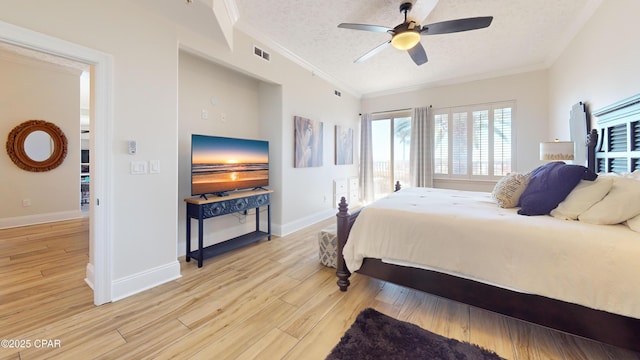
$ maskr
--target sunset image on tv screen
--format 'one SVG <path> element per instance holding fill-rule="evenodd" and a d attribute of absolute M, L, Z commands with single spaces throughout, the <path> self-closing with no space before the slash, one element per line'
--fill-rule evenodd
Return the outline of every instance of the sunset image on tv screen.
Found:
<path fill-rule="evenodd" d="M 234 190 L 263 187 L 268 185 L 268 172 L 269 158 L 267 141 L 231 138 L 200 135 L 192 135 L 192 159 L 191 163 L 192 169 L 192 195 L 221 193 Z"/>

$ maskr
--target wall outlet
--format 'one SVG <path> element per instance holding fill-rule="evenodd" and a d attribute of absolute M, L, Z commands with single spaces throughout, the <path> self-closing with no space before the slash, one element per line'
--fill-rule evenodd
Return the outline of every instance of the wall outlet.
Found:
<path fill-rule="evenodd" d="M 31 206 L 31 200 L 29 199 L 23 199 L 22 201 L 22 205 L 23 207 L 27 207 Z"/>

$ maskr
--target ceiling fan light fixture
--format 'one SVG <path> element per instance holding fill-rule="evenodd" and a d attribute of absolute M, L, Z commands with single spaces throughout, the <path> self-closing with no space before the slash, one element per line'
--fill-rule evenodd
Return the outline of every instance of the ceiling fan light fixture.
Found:
<path fill-rule="evenodd" d="M 420 42 L 422 35 L 431 35 L 452 33 L 480 29 L 488 27 L 493 20 L 492 16 L 465 18 L 453 20 L 443 21 L 422 26 L 415 21 L 408 18 L 408 13 L 412 8 L 414 0 L 403 2 L 400 6 L 400 12 L 404 14 L 404 22 L 392 28 L 384 26 L 352 23 L 342 23 L 337 26 L 343 28 L 376 32 L 386 32 L 392 36 L 391 40 L 385 42 L 356 59 L 353 63 L 359 63 L 378 53 L 390 45 L 399 50 L 407 52 L 416 65 L 422 65 L 428 61 L 425 49 Z"/>
<path fill-rule="evenodd" d="M 419 33 L 413 30 L 409 30 L 403 32 L 397 33 L 392 37 L 391 43 L 394 48 L 401 50 L 408 50 L 412 48 L 417 45 L 420 41 L 421 37 Z"/>

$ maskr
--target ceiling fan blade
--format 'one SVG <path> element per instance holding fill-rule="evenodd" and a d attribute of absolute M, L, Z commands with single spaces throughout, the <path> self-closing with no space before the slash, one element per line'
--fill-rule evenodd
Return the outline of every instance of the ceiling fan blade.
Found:
<path fill-rule="evenodd" d="M 445 21 L 422 26 L 420 33 L 423 35 L 430 35 L 452 33 L 473 30 L 489 27 L 493 19 L 492 15 L 487 17 L 479 17 L 467 18 Z"/>
<path fill-rule="evenodd" d="M 342 23 L 337 26 L 340 28 L 346 28 L 348 29 L 359 30 L 377 32 L 387 32 L 394 29 L 388 27 L 376 25 L 363 24 L 347 23 Z"/>
<path fill-rule="evenodd" d="M 386 48 L 391 44 L 391 40 L 385 42 L 361 56 L 355 60 L 354 59 L 354 63 L 360 63 L 366 60 L 385 49 Z"/>
<path fill-rule="evenodd" d="M 419 41 L 414 47 L 408 50 L 408 52 L 411 57 L 416 64 L 417 65 L 421 65 L 427 62 L 428 60 L 425 50 L 423 46 Z"/>

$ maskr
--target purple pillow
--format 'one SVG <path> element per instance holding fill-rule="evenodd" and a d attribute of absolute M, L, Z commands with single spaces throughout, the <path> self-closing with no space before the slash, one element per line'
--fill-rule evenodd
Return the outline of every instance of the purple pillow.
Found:
<path fill-rule="evenodd" d="M 562 202 L 582 179 L 592 181 L 597 178 L 597 174 L 583 166 L 579 165 L 569 165 L 562 162 L 551 162 L 533 170 L 528 184 L 520 198 L 520 208 L 517 214 L 526 215 L 547 215 Z"/>

